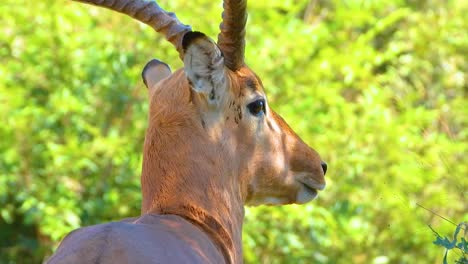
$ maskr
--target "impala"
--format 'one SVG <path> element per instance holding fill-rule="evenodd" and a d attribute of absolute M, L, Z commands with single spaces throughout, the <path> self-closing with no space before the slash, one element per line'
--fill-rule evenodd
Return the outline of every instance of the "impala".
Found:
<path fill-rule="evenodd" d="M 53 256 L 49 259 L 48 263 L 242 263 L 242 227 L 245 205 L 305 203 L 315 198 L 319 190 L 324 190 L 327 166 L 316 151 L 306 145 L 286 123 L 268 104 L 261 80 L 244 62 L 246 11 L 246 1 L 224 1 L 224 10 L 217 43 L 202 33 L 192 31 L 190 27 L 179 22 L 175 15 L 162 10 L 155 2 L 144 0 L 78 0 L 121 12 L 149 25 L 162 34 L 174 45 L 184 63 L 184 68 L 172 73 L 167 65 L 157 60 L 152 60 L 144 67 L 142 75 L 149 92 L 149 121 L 144 144 L 141 184 L 142 192 L 141 217 L 77 229 L 66 236 Z"/>

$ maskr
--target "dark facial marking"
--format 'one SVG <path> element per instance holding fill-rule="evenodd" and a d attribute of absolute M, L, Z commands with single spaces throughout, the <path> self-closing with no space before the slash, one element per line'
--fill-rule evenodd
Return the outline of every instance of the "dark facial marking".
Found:
<path fill-rule="evenodd" d="M 242 118 L 242 111 L 240 105 L 237 105 L 236 109 L 238 117 L 238 120 L 241 120 Z"/>
<path fill-rule="evenodd" d="M 270 121 L 268 121 L 267 124 L 270 130 L 273 130 L 273 128 Z"/>
<path fill-rule="evenodd" d="M 211 91 L 209 96 L 210 100 L 214 100 L 215 98 L 215 94 L 214 87 Z"/>
<path fill-rule="evenodd" d="M 215 99 L 215 95 L 216 95 L 214 90 L 215 88 L 214 80 L 213 79 L 211 75 L 210 77 L 210 81 L 211 87 L 213 87 L 210 93 L 210 100 L 214 100 Z"/>
<path fill-rule="evenodd" d="M 258 83 L 254 80 L 256 79 L 248 78 L 245 81 L 245 83 L 246 87 L 252 90 L 252 91 L 256 91 L 258 89 L 257 84 Z"/>

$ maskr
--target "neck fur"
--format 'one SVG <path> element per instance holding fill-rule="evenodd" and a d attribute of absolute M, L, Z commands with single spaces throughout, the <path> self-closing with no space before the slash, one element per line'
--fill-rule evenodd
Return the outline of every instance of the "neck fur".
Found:
<path fill-rule="evenodd" d="M 189 100 L 191 94 L 184 94 L 184 89 L 171 89 L 173 93 L 169 95 L 164 94 L 166 89 L 161 89 L 155 92 L 151 104 L 149 125 L 145 140 L 141 181 L 143 198 L 142 203 L 142 214 L 151 213 L 179 215 L 190 221 L 206 232 L 225 257 L 228 263 L 242 263 L 242 223 L 244 215 L 243 200 L 238 179 L 229 165 L 225 163 L 227 153 L 222 152 L 215 142 L 211 142 L 199 121 L 194 118 L 197 114 L 189 102 L 177 102 L 181 100 Z M 172 100 L 172 104 L 157 102 L 160 100 Z M 180 107 L 185 105 L 189 107 Z"/>

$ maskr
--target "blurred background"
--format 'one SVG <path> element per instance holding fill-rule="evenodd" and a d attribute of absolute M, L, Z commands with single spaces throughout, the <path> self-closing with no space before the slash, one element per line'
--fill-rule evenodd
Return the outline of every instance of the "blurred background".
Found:
<path fill-rule="evenodd" d="M 468 1 L 422 0 L 280 0 L 258 1 L 250 0 L 246 60 L 262 79 L 271 105 L 307 143 L 317 149 L 329 165 L 327 189 L 313 202 L 305 206 L 247 207 L 244 231 L 244 257 L 246 263 L 442 263 L 445 248 L 434 245 L 435 236 L 429 225 L 441 235 L 451 238 L 456 224 L 468 220 L 468 97 Z M 78 227 L 139 215 L 141 199 L 139 181 L 144 136 L 147 120 L 147 93 L 139 74 L 149 58 L 160 58 L 175 69 L 183 66 L 172 46 L 150 28 L 123 15 L 71 1 L 28 1 L 2 0 L 0 9 L 0 263 L 40 263 L 51 254 L 65 234 Z M 221 1 L 159 0 L 160 5 L 167 10 L 176 12 L 180 20 L 216 39 L 221 13 Z M 463 257 L 461 250 L 448 253 L 449 264 Z"/>

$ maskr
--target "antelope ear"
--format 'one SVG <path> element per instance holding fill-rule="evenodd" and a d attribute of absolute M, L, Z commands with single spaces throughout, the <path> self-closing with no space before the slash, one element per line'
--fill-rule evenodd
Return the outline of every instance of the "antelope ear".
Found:
<path fill-rule="evenodd" d="M 193 90 L 198 93 L 201 93 L 205 95 L 209 104 L 218 104 L 226 92 L 226 82 L 224 60 L 222 53 L 213 40 L 209 38 L 202 33 L 198 32 L 189 32 L 184 35 L 182 43 L 184 51 L 184 67 L 185 73 Z"/>
<path fill-rule="evenodd" d="M 167 64 L 156 59 L 152 59 L 147 63 L 143 69 L 142 74 L 143 81 L 146 87 L 151 90 L 151 89 L 156 83 L 170 75 L 171 73 L 170 67 Z"/>

